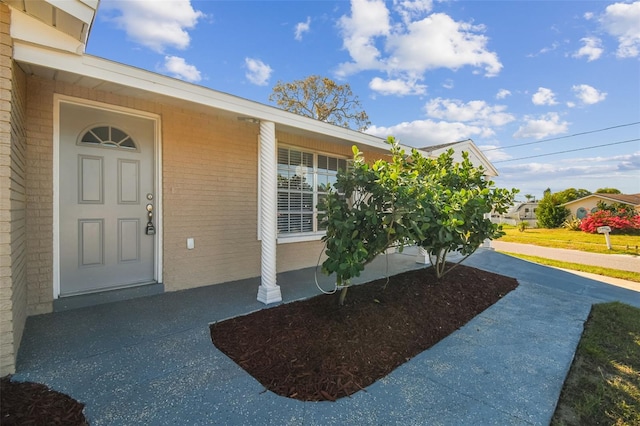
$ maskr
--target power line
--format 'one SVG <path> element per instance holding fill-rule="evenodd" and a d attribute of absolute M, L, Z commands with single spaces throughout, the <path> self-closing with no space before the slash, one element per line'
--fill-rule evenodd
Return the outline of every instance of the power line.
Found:
<path fill-rule="evenodd" d="M 640 124 L 640 122 L 633 122 L 600 129 L 588 131 L 552 138 L 542 140 L 513 145 L 504 147 L 500 147 L 487 149 L 482 150 L 482 152 L 486 152 L 495 150 L 506 149 L 536 144 L 546 142 L 558 140 L 600 132 L 620 128 Z"/>
<path fill-rule="evenodd" d="M 493 164 L 521 160 L 541 157 L 572 152 L 574 152 L 586 150 L 603 147 L 628 143 L 636 141 L 640 141 L 640 137 L 635 139 L 633 139 L 611 143 L 598 145 L 589 147 L 585 147 L 574 149 L 544 154 L 537 155 L 505 160 L 495 161 L 492 162 Z"/>

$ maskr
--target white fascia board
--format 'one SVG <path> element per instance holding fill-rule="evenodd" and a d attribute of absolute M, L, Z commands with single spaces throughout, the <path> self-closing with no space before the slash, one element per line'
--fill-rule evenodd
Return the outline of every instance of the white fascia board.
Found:
<path fill-rule="evenodd" d="M 498 176 L 498 172 L 491 162 L 479 149 L 472 140 L 468 139 L 467 140 L 461 141 L 455 144 L 431 151 L 429 152 L 436 157 L 452 148 L 456 152 L 462 152 L 466 151 L 476 157 L 485 170 L 485 176 L 492 177 Z"/>
<path fill-rule="evenodd" d="M 97 9 L 97 2 L 96 2 L 96 7 L 92 7 L 84 1 L 78 0 L 45 0 L 51 5 L 75 17 L 88 25 L 92 23 Z"/>
<path fill-rule="evenodd" d="M 470 150 L 476 155 L 483 164 L 487 173 L 485 174 L 493 177 L 499 175 L 497 170 L 492 163 L 482 152 L 473 141 L 469 140 L 465 141 Z"/>
<path fill-rule="evenodd" d="M 387 151 L 389 147 L 384 140 L 378 137 L 358 132 L 312 119 L 252 101 L 140 69 L 89 55 L 72 55 L 28 44 L 16 43 L 14 47 L 14 57 L 16 61 L 42 66 L 93 78 L 166 96 L 171 97 L 257 119 L 300 129 L 348 141 L 356 145 L 361 145 Z"/>
<path fill-rule="evenodd" d="M 14 44 L 18 45 L 19 41 L 48 47 L 72 53 L 76 55 L 84 50 L 84 44 L 75 38 L 60 31 L 33 17 L 17 9 L 12 8 L 10 34 L 14 40 Z M 14 51 L 14 58 L 16 57 Z"/>

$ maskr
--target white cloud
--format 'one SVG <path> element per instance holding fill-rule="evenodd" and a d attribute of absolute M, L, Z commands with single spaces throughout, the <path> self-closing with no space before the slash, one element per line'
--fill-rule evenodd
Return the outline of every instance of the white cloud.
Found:
<path fill-rule="evenodd" d="M 432 10 L 433 4 L 433 0 L 393 0 L 394 8 L 400 15 L 404 23 L 409 23 L 411 20 L 419 18 L 423 16 Z"/>
<path fill-rule="evenodd" d="M 505 89 L 500 89 L 496 95 L 496 99 L 504 99 L 512 94 L 511 93 L 509 90 Z"/>
<path fill-rule="evenodd" d="M 585 37 L 580 40 L 585 44 L 572 56 L 578 58 L 585 56 L 589 62 L 595 60 L 599 59 L 602 54 L 604 50 L 601 46 L 601 40 L 596 37 Z"/>
<path fill-rule="evenodd" d="M 197 82 L 201 80 L 201 75 L 199 70 L 193 65 L 187 64 L 184 58 L 173 56 L 165 56 L 163 70 L 167 72 L 174 77 L 190 82 Z"/>
<path fill-rule="evenodd" d="M 594 14 L 591 12 L 587 12 L 583 15 L 585 20 L 590 20 L 594 18 Z"/>
<path fill-rule="evenodd" d="M 303 34 L 310 31 L 310 27 L 311 19 L 310 17 L 307 17 L 306 21 L 297 23 L 295 27 L 295 37 L 294 35 L 295 40 L 301 41 L 302 39 Z"/>
<path fill-rule="evenodd" d="M 190 37 L 187 31 L 195 27 L 199 19 L 205 16 L 202 12 L 194 10 L 189 0 L 166 0 L 162 1 L 148 0 L 126 1 L 114 0 L 101 2 L 101 8 L 121 13 L 108 19 L 114 22 L 127 33 L 128 38 L 161 54 L 168 47 L 173 47 L 179 49 L 186 49 L 190 43 Z"/>
<path fill-rule="evenodd" d="M 375 70 L 387 73 L 389 81 L 401 79 L 411 82 L 421 80 L 426 71 L 439 68 L 447 68 L 455 70 L 467 66 L 484 71 L 485 76 L 494 77 L 503 69 L 496 53 L 487 49 L 488 39 L 484 34 L 484 26 L 454 20 L 446 14 L 435 13 L 422 17 L 431 11 L 432 1 L 394 1 L 394 10 L 400 17 L 400 22 L 393 22 L 390 11 L 383 0 L 351 0 L 351 16 L 342 16 L 338 23 L 343 41 L 343 46 L 349 53 L 352 61 L 339 64 L 336 73 L 340 78 L 365 70 Z"/>
<path fill-rule="evenodd" d="M 419 84 L 415 81 L 396 79 L 383 80 L 381 77 L 375 77 L 370 81 L 369 86 L 370 89 L 383 95 L 397 95 L 401 96 L 408 95 L 420 95 L 426 93 L 427 86 L 425 85 Z"/>
<path fill-rule="evenodd" d="M 525 56 L 530 57 L 535 57 L 539 55 L 545 54 L 549 52 L 554 51 L 560 46 L 560 42 L 553 42 L 551 46 L 540 49 L 540 51 L 534 54 L 528 54 Z"/>
<path fill-rule="evenodd" d="M 590 105 L 595 104 L 602 101 L 607 97 L 607 93 L 599 91 L 593 87 L 586 84 L 582 84 L 578 85 L 573 85 L 572 89 L 576 96 L 582 103 L 586 105 Z"/>
<path fill-rule="evenodd" d="M 343 46 L 349 53 L 353 62 L 340 65 L 338 74 L 344 76 L 366 69 L 379 69 L 383 67 L 379 61 L 380 52 L 375 44 L 375 38 L 388 35 L 390 30 L 389 13 L 383 0 L 353 0 L 351 4 L 351 16 L 342 16 L 337 23 L 343 35 Z"/>
<path fill-rule="evenodd" d="M 478 147 L 489 160 L 490 161 L 502 161 L 511 159 L 513 157 L 504 151 L 500 146 L 496 145 L 484 144 L 486 145 L 479 145 Z"/>
<path fill-rule="evenodd" d="M 507 106 L 499 105 L 489 105 L 483 101 L 472 101 L 465 103 L 456 99 L 448 99 L 436 98 L 428 102 L 425 106 L 426 113 L 431 118 L 401 123 L 387 127 L 381 126 L 372 126 L 365 132 L 384 138 L 390 135 L 395 136 L 404 144 L 419 148 L 473 138 L 490 138 L 496 136 L 493 127 L 499 127 L 515 120 L 514 116 L 505 112 Z M 504 159 L 506 154 L 499 150 L 491 151 L 494 158 Z"/>
<path fill-rule="evenodd" d="M 260 60 L 251 58 L 245 58 L 245 67 L 247 68 L 247 72 L 245 74 L 246 78 L 252 83 L 259 86 L 263 86 L 268 84 L 268 81 L 273 71 L 271 67 Z"/>
<path fill-rule="evenodd" d="M 470 101 L 466 103 L 456 99 L 448 99 L 436 98 L 428 102 L 425 107 L 428 116 L 449 121 L 454 121 L 467 122 L 474 125 L 483 126 L 502 126 L 515 120 L 514 116 L 505 112 L 506 106 L 500 105 L 489 106 L 485 101 L 478 100 Z"/>
<path fill-rule="evenodd" d="M 524 190 L 524 187 L 535 185 L 535 189 L 526 189 L 527 192 L 541 194 L 544 189 L 548 187 L 554 192 L 570 187 L 576 187 L 576 182 L 580 182 L 579 187 L 594 190 L 602 186 L 603 180 L 610 183 L 606 186 L 616 187 L 628 193 L 638 192 L 639 188 L 637 178 L 637 172 L 640 168 L 640 151 L 630 154 L 610 156 L 588 157 L 574 157 L 556 161 L 541 162 L 531 162 L 507 164 L 499 164 L 500 179 L 509 181 L 510 185 L 515 185 Z"/>
<path fill-rule="evenodd" d="M 365 132 L 370 134 L 385 138 L 390 135 L 395 136 L 403 144 L 419 148 L 445 143 L 453 142 L 468 139 L 474 136 L 487 137 L 492 137 L 494 133 L 491 129 L 478 126 L 472 126 L 458 122 L 451 122 L 427 120 L 417 120 L 410 122 L 403 122 L 389 127 L 377 126 L 369 127 Z"/>
<path fill-rule="evenodd" d="M 521 194 L 531 193 L 541 197 L 544 190 L 549 187 L 555 192 L 572 187 L 584 188 L 593 191 L 604 186 L 601 182 L 607 182 L 606 186 L 618 188 L 624 193 L 640 193 L 640 183 L 637 178 L 640 167 L 640 150 L 633 153 L 608 156 L 586 157 L 579 157 L 573 156 L 558 160 L 552 160 L 553 157 L 549 157 L 541 162 L 532 162 L 533 160 L 525 160 L 521 163 L 504 163 L 496 164 L 501 175 L 494 179 L 498 186 L 511 187 L 515 186 L 521 189 Z"/>
<path fill-rule="evenodd" d="M 453 80 L 449 79 L 447 79 L 443 82 L 442 87 L 444 87 L 446 89 L 453 89 L 455 86 Z"/>
<path fill-rule="evenodd" d="M 637 23 L 640 22 L 640 0 L 633 3 L 615 3 L 608 6 L 600 20 L 603 27 L 609 34 L 617 38 L 619 44 L 615 55 L 620 58 L 637 57 L 640 53 L 640 25 Z"/>
<path fill-rule="evenodd" d="M 484 26 L 455 21 L 449 16 L 442 13 L 435 13 L 419 21 L 414 21 L 407 25 L 405 32 L 395 32 L 388 37 L 386 48 L 392 53 L 387 60 L 387 66 L 389 70 L 394 71 L 400 70 L 411 73 L 421 74 L 428 70 L 440 68 L 458 69 L 464 66 L 471 66 L 477 68 L 484 68 L 486 77 L 496 76 L 502 67 L 496 53 L 485 50 L 489 39 L 481 34 L 484 30 Z"/>
<path fill-rule="evenodd" d="M 640 171 L 640 151 L 631 154 L 614 158 L 615 160 L 619 160 L 619 163 L 617 165 L 617 170 L 622 171 Z M 637 180 L 637 173 L 636 175 L 635 175 Z"/>
<path fill-rule="evenodd" d="M 570 163 L 586 164 L 590 165 L 595 163 L 612 162 L 616 162 L 616 168 L 621 169 L 626 169 L 630 166 L 636 170 L 640 170 L 640 151 L 634 153 L 609 156 L 598 156 L 585 158 L 567 159 L 564 161 Z"/>
<path fill-rule="evenodd" d="M 550 113 L 537 118 L 530 116 L 525 116 L 525 124 L 520 127 L 512 137 L 519 138 L 530 138 L 541 139 L 553 135 L 561 134 L 567 132 L 569 123 L 565 121 L 560 122 L 560 116 L 556 113 Z"/>
<path fill-rule="evenodd" d="M 536 105 L 556 105 L 557 101 L 555 99 L 555 95 L 552 90 L 543 87 L 539 87 L 537 92 L 532 96 L 532 102 Z"/>

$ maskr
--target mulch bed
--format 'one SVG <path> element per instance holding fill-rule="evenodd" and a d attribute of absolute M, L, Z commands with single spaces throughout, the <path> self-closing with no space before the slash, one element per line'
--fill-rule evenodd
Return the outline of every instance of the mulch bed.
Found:
<path fill-rule="evenodd" d="M 0 422 L 3 426 L 24 425 L 52 425 L 81 426 L 88 425 L 83 413 L 84 404 L 78 402 L 65 394 L 51 390 L 45 385 L 29 382 L 12 382 L 10 375 L 0 378 Z"/>
<path fill-rule="evenodd" d="M 432 268 L 407 272 L 391 277 L 385 289 L 385 279 L 351 287 L 344 306 L 338 306 L 338 294 L 330 296 L 322 295 L 307 300 L 285 304 L 213 324 L 210 328 L 213 344 L 238 364 L 269 390 L 279 395 L 306 401 L 333 401 L 359 391 L 388 374 L 397 367 L 452 333 L 519 285 L 515 279 L 460 265 L 440 280 L 436 279 Z"/>

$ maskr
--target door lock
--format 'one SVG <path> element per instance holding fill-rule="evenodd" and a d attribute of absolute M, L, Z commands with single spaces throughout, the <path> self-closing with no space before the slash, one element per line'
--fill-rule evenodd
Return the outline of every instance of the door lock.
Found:
<path fill-rule="evenodd" d="M 150 203 L 146 205 L 148 220 L 145 231 L 146 236 L 147 235 L 155 235 L 155 227 L 152 221 L 153 219 L 153 205 Z"/>

